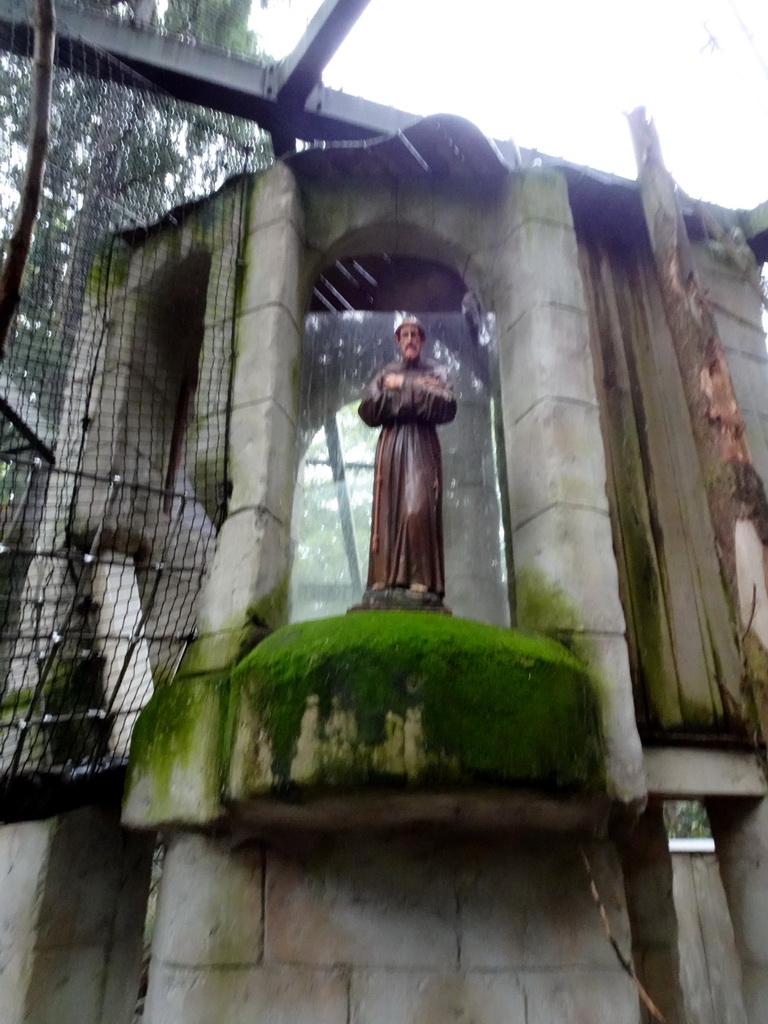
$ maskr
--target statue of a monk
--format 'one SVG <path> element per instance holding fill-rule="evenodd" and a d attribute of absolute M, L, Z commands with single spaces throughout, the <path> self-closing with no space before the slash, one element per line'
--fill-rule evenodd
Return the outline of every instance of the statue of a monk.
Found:
<path fill-rule="evenodd" d="M 364 603 L 376 607 L 375 592 L 407 593 L 420 605 L 441 604 L 445 590 L 442 515 L 442 479 L 441 450 L 435 426 L 452 421 L 456 414 L 456 400 L 445 368 L 420 356 L 427 336 L 421 323 L 413 315 L 404 317 L 394 335 L 401 358 L 381 368 L 366 387 L 358 413 L 369 427 L 381 427 L 375 458 L 373 509 L 367 588 Z"/>

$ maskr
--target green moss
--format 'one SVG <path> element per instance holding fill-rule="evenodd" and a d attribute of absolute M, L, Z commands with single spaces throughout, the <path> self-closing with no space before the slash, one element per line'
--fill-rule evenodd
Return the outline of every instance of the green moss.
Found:
<path fill-rule="evenodd" d="M 264 171 L 260 174 L 254 175 L 244 193 L 243 200 L 244 206 L 242 216 L 242 236 L 240 240 L 241 247 L 235 285 L 235 309 L 234 313 L 236 326 L 235 347 L 237 352 L 241 352 L 240 335 L 244 301 L 246 276 L 250 261 L 253 257 L 251 250 L 252 242 L 250 227 L 254 206 L 257 197 L 263 185 Z"/>
<path fill-rule="evenodd" d="M 34 692 L 34 687 L 26 687 L 15 690 L 12 690 L 4 694 L 0 703 L 0 714 L 9 711 L 15 711 L 28 705 Z"/>
<path fill-rule="evenodd" d="M 525 567 L 516 573 L 516 594 L 518 621 L 524 629 L 556 639 L 584 665 L 590 669 L 594 678 L 597 672 L 596 652 L 591 638 L 585 631 L 579 610 L 574 602 L 540 570 Z"/>
<path fill-rule="evenodd" d="M 585 668 L 558 643 L 478 623 L 435 615 L 401 612 L 370 612 L 283 627 L 257 647 L 232 673 L 232 707 L 245 706 L 271 738 L 272 774 L 276 787 L 287 784 L 308 702 L 315 697 L 321 721 L 340 711 L 353 712 L 356 728 L 354 743 L 361 747 L 385 744 L 392 714 L 404 720 L 415 711 L 419 714 L 426 754 L 436 763 L 458 765 L 462 779 L 593 789 L 604 786 L 604 757 L 598 698 Z M 351 752 L 349 783 L 372 782 L 364 778 Z M 442 781 L 440 769 L 433 781 Z"/>
<path fill-rule="evenodd" d="M 762 735 L 764 741 L 768 736 L 768 653 L 752 630 L 749 630 L 743 640 L 744 669 L 743 696 L 742 708 L 751 732 L 755 735 Z"/>
<path fill-rule="evenodd" d="M 213 674 L 158 689 L 140 714 L 133 732 L 126 790 L 128 801 L 137 784 L 148 784 L 151 795 L 149 808 L 144 811 L 145 822 L 170 820 L 177 816 L 189 820 L 208 820 L 218 814 L 218 797 L 222 787 L 223 773 L 229 751 L 227 680 L 222 674 Z"/>
<path fill-rule="evenodd" d="M 530 568 L 519 569 L 516 576 L 517 602 L 519 620 L 527 629 L 545 634 L 557 631 L 579 630 L 583 628 L 580 615 L 573 601 L 565 595 L 559 587 L 547 578 L 542 571 Z"/>
<path fill-rule="evenodd" d="M 130 247 L 124 242 L 110 237 L 100 245 L 95 254 L 88 275 L 86 286 L 86 291 L 88 295 L 99 298 L 104 296 L 108 287 L 115 288 L 121 287 L 127 280 L 132 254 Z"/>
<path fill-rule="evenodd" d="M 247 612 L 248 620 L 256 626 L 271 629 L 277 628 L 286 622 L 288 615 L 289 591 L 289 579 L 287 571 L 269 593 L 248 607 Z"/>

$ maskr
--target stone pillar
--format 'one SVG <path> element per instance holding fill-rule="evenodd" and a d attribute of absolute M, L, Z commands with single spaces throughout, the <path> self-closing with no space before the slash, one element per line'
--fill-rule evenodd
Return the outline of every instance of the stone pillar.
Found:
<path fill-rule="evenodd" d="M 642 800 L 645 793 L 641 747 L 636 727 L 627 646 L 606 489 L 606 464 L 589 340 L 587 312 L 565 177 L 559 172 L 533 170 L 517 176 L 506 206 L 509 236 L 493 259 L 503 420 L 506 444 L 518 626 L 549 633 L 574 646 L 593 666 L 605 686 L 605 716 L 610 780 L 617 796 L 624 801 Z"/>
<path fill-rule="evenodd" d="M 433 833 L 284 837 L 281 847 L 229 849 L 224 843 L 200 836 L 178 836 L 170 846 L 160 892 L 144 1024 L 246 1024 L 263 1019 L 275 1024 L 416 1024 L 465 1020 L 480 1024 L 570 1024 L 608 1021 L 639 1024 L 639 1007 L 633 983 L 619 966 L 594 905 L 577 841 L 571 838 L 449 836 Z M 610 843 L 585 844 L 617 941 L 627 950 L 630 938 L 618 859 Z"/>
<path fill-rule="evenodd" d="M 663 818 L 663 804 L 655 803 L 646 809 L 622 851 L 622 863 L 626 896 L 632 933 L 632 957 L 640 981 L 669 1024 L 689 1024 L 685 1014 L 681 982 L 677 919 L 673 896 L 673 872 L 668 840 Z M 653 1017 L 644 1009 L 643 1021 L 649 1024 Z"/>
<path fill-rule="evenodd" d="M 764 1024 L 768 1002 L 768 798 L 757 801 L 722 799 L 708 799 L 706 805 L 713 833 L 723 886 L 730 911 L 736 945 L 742 967 L 744 1003 L 749 1024 Z"/>
<path fill-rule="evenodd" d="M 144 922 L 154 837 L 127 834 L 120 829 L 116 814 L 90 807 L 43 821 L 0 826 L 0 1020 L 5 1024 L 131 1024 L 138 994 L 141 970 Z"/>
<path fill-rule="evenodd" d="M 462 397 L 460 421 L 441 431 L 444 471 L 444 492 L 443 505 L 447 592 L 446 599 L 455 614 L 505 627 L 510 625 L 509 605 L 500 539 L 501 517 L 491 443 L 492 429 L 490 404 L 486 395 L 476 398 L 465 393 Z M 479 453 L 477 438 L 489 441 Z"/>
<path fill-rule="evenodd" d="M 145 755 L 163 759 L 164 783 L 159 786 L 157 766 L 133 762 L 123 820 L 137 827 L 154 827 L 167 820 L 204 824 L 220 817 L 220 743 L 227 711 L 225 696 L 218 685 L 226 674 L 269 630 L 284 623 L 287 614 L 291 511 L 296 469 L 296 434 L 300 345 L 299 266 L 302 253 L 302 211 L 296 181 L 287 167 L 279 162 L 254 182 L 236 336 L 237 347 L 230 428 L 230 462 L 232 489 L 229 512 L 218 536 L 214 556 L 200 594 L 198 609 L 199 638 L 189 646 L 171 687 L 158 689 L 134 733 L 142 733 Z M 162 732 L 153 728 L 154 716 L 167 716 L 177 722 L 175 747 L 164 749 Z"/>
<path fill-rule="evenodd" d="M 127 757 L 134 724 L 142 707 L 146 704 L 152 693 L 152 675 L 147 645 L 144 639 L 132 642 L 143 621 L 140 595 L 132 557 L 113 552 L 108 560 L 97 562 L 93 575 L 92 594 L 99 611 L 99 615 L 95 638 L 98 650 L 104 659 L 104 703 L 112 708 L 113 717 L 110 729 L 109 748 L 110 752 Z"/>
<path fill-rule="evenodd" d="M 286 166 L 278 163 L 255 182 L 242 288 L 241 313 L 237 322 L 237 346 L 230 431 L 232 493 L 228 516 L 219 535 L 213 562 L 203 587 L 199 608 L 200 634 L 193 662 L 209 671 L 230 667 L 240 652 L 248 626 L 273 627 L 282 624 L 286 616 L 290 546 L 290 519 L 295 473 L 295 450 L 301 326 L 298 282 L 302 243 L 302 214 L 296 181 Z"/>

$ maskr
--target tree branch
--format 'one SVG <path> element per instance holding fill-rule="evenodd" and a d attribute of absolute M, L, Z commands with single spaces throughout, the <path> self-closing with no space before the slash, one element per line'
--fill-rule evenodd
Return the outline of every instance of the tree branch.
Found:
<path fill-rule="evenodd" d="M 39 209 L 48 144 L 51 104 L 55 35 L 55 16 L 53 0 L 35 0 L 34 22 L 35 32 L 32 84 L 26 167 L 17 215 L 0 277 L 0 361 L 6 356 L 7 336 L 18 304 L 21 282 L 31 243 L 34 224 Z"/>
<path fill-rule="evenodd" d="M 592 871 L 590 862 L 584 849 L 580 846 L 580 852 L 588 878 L 591 895 L 597 909 L 606 936 L 622 968 L 630 978 L 634 984 L 641 1000 L 653 1018 L 660 1024 L 666 1024 L 666 1019 L 651 998 L 639 979 L 631 961 L 622 951 L 612 931 L 608 915 L 595 881 Z"/>

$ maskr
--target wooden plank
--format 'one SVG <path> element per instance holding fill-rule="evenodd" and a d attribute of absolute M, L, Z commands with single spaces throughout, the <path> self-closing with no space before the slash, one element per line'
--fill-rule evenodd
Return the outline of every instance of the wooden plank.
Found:
<path fill-rule="evenodd" d="M 689 855 L 705 956 L 714 1024 L 748 1024 L 742 993 L 742 975 L 741 966 L 735 943 L 733 928 L 716 857 L 716 855 Z"/>
<path fill-rule="evenodd" d="M 662 564 L 666 571 L 665 581 L 674 637 L 684 714 L 688 726 L 709 726 L 725 721 L 721 684 L 738 700 L 741 664 L 716 554 L 716 543 L 706 498 L 706 489 L 677 361 L 650 265 L 645 265 L 643 279 L 647 323 L 647 346 L 637 346 L 648 420 L 649 447 L 653 458 L 653 494 L 662 528 L 660 539 L 664 549 Z"/>
<path fill-rule="evenodd" d="M 636 713 L 640 724 L 656 724 L 668 728 L 683 725 L 683 718 L 674 653 L 649 508 L 641 440 L 633 400 L 633 386 L 622 336 L 624 330 L 617 308 L 615 292 L 622 284 L 616 284 L 610 254 L 582 244 L 580 248 L 580 261 L 585 280 L 596 383 L 601 410 L 615 542 L 635 693 Z"/>
<path fill-rule="evenodd" d="M 698 909 L 698 904 L 690 854 L 672 855 L 673 887 L 673 898 L 678 922 L 678 946 L 680 965 L 680 979 L 686 1011 L 687 1024 L 721 1024 L 715 1018 L 709 983 L 707 960 Z"/>
<path fill-rule="evenodd" d="M 760 797 L 768 795 L 768 784 L 756 755 L 748 752 L 708 750 L 698 747 L 653 747 L 644 749 L 644 760 L 649 796 L 671 799 L 693 799 L 713 796 Z"/>

